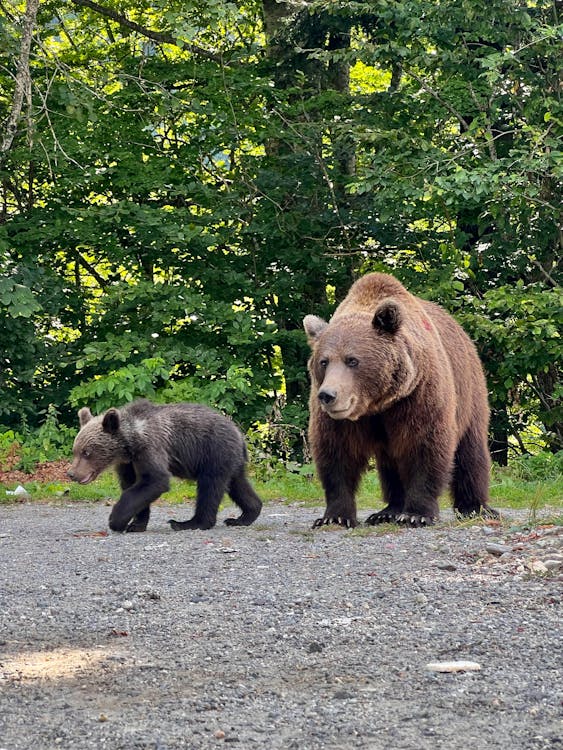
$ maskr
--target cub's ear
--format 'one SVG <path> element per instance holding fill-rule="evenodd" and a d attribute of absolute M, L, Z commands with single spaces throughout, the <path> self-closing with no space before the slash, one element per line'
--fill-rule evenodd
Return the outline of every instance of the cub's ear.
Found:
<path fill-rule="evenodd" d="M 120 419 L 118 410 L 114 408 L 110 408 L 104 415 L 102 422 L 102 427 L 103 431 L 109 434 L 114 434 L 118 432 L 120 425 Z"/>
<path fill-rule="evenodd" d="M 373 328 L 387 333 L 394 334 L 398 331 L 403 321 L 403 314 L 402 305 L 398 302 L 391 299 L 387 299 L 382 301 L 376 309 L 372 322 Z"/>
<path fill-rule="evenodd" d="M 83 407 L 78 411 L 79 423 L 81 428 L 85 426 L 93 417 L 92 413 L 88 407 Z"/>
<path fill-rule="evenodd" d="M 303 324 L 307 337 L 308 342 L 311 347 L 314 345 L 315 341 L 325 328 L 327 327 L 328 323 L 319 317 L 314 315 L 307 315 L 303 320 Z"/>

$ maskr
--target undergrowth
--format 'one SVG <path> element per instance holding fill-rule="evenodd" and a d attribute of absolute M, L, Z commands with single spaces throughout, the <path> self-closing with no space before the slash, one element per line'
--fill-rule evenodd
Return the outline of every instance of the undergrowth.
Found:
<path fill-rule="evenodd" d="M 514 457 L 508 467 L 493 466 L 491 478 L 491 506 L 496 507 L 529 508 L 533 512 L 550 505 L 561 513 L 563 509 L 563 451 L 555 454 L 545 452 Z M 260 445 L 254 433 L 248 441 L 251 455 L 249 470 L 253 484 L 265 502 L 298 503 L 307 507 L 322 506 L 324 502 L 322 487 L 316 478 L 312 464 L 283 461 Z M 24 424 L 19 432 L 8 430 L 0 433 L 0 463 L 3 469 L 20 469 L 31 472 L 37 463 L 70 457 L 76 430 L 60 424 L 56 407 L 51 405 L 46 413 L 44 423 L 36 431 L 31 431 Z M 33 500 L 43 501 L 63 498 L 68 501 L 98 501 L 106 499 L 115 500 L 119 495 L 119 487 L 113 472 L 107 472 L 91 484 L 86 486 L 63 482 L 38 483 L 30 476 L 30 482 L 24 482 L 25 488 Z M 371 470 L 364 477 L 357 496 L 358 509 L 363 510 L 381 507 L 381 496 L 376 470 Z M 195 496 L 195 483 L 173 480 L 171 490 L 163 497 L 168 503 L 192 502 Z M 11 485 L 0 483 L 0 503 L 10 502 L 17 498 L 5 493 L 14 489 Z M 443 507 L 450 506 L 450 498 L 446 495 L 440 500 Z"/>

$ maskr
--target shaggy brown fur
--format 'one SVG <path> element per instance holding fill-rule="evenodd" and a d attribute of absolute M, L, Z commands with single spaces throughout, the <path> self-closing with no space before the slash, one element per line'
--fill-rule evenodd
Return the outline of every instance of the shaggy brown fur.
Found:
<path fill-rule="evenodd" d="M 226 525 L 249 525 L 259 516 L 262 504 L 249 482 L 245 473 L 247 454 L 243 435 L 231 420 L 210 408 L 194 403 L 155 405 L 146 400 L 139 400 L 120 409 L 111 408 L 103 416 L 93 417 L 89 409 L 84 408 L 79 411 L 80 430 L 75 440 L 73 449 L 74 459 L 68 474 L 74 480 L 83 484 L 91 482 L 105 469 L 115 465 L 123 493 L 111 512 L 108 526 L 115 531 L 144 531 L 149 521 L 151 503 L 168 490 L 171 476 L 198 480 L 195 515 L 186 522 L 169 521 L 173 529 L 208 529 L 215 525 L 217 513 L 223 495 L 226 491 L 243 512 L 239 517 L 226 519 Z"/>
<path fill-rule="evenodd" d="M 364 276 L 353 285 L 329 323 L 309 314 L 303 322 L 313 352 L 308 364 L 312 382 L 309 433 L 312 452 L 326 496 L 326 514 L 314 526 L 332 523 L 353 527 L 357 525 L 355 494 L 370 457 L 375 457 L 386 507 L 367 518 L 368 525 L 389 521 L 415 526 L 431 524 L 438 518 L 438 497 L 450 484 L 455 512 L 464 516 L 482 513 L 497 516 L 496 512 L 487 506 L 490 463 L 487 440 L 489 414 L 486 383 L 475 347 L 460 326 L 441 307 L 413 296 L 392 276 L 376 273 Z"/>

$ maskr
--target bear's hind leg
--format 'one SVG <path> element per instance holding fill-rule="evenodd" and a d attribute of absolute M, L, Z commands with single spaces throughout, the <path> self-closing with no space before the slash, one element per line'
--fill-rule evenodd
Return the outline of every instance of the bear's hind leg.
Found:
<path fill-rule="evenodd" d="M 215 526 L 217 514 L 221 500 L 226 491 L 227 481 L 223 476 L 206 475 L 202 474 L 197 479 L 197 489 L 196 506 L 194 515 L 190 520 L 182 522 L 174 520 L 169 520 L 169 524 L 173 530 L 206 530 Z"/>
<path fill-rule="evenodd" d="M 240 516 L 236 518 L 227 518 L 224 523 L 230 526 L 247 526 L 253 523 L 260 514 L 262 507 L 262 502 L 254 490 L 246 476 L 244 466 L 240 473 L 233 477 L 228 489 L 228 494 L 237 505 L 241 508 L 242 512 Z"/>
<path fill-rule="evenodd" d="M 499 518 L 499 513 L 488 505 L 489 493 L 490 458 L 487 446 L 486 436 L 480 436 L 470 429 L 463 437 L 456 450 L 454 468 L 451 485 L 455 514 L 460 517 L 484 516 L 491 518 Z"/>

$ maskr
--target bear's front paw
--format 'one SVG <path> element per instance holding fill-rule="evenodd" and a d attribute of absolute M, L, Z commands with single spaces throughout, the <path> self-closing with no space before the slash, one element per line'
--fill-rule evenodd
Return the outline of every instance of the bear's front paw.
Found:
<path fill-rule="evenodd" d="M 123 530 L 128 533 L 133 533 L 144 532 L 147 527 L 147 522 L 142 522 L 133 521 Z"/>
<path fill-rule="evenodd" d="M 366 519 L 365 523 L 368 525 L 374 525 L 386 523 L 395 523 L 397 514 L 394 512 L 384 508 L 380 511 L 376 512 L 372 514 Z"/>
<path fill-rule="evenodd" d="M 319 528 L 323 526 L 333 525 L 337 525 L 346 528 L 355 528 L 357 525 L 357 521 L 348 517 L 342 516 L 336 517 L 322 517 L 315 520 L 313 524 L 312 528 Z"/>
<path fill-rule="evenodd" d="M 425 515 L 414 513 L 396 512 L 385 508 L 367 517 L 365 524 L 370 525 L 375 525 L 385 523 L 395 523 L 407 527 L 413 528 L 433 525 L 436 519 L 429 515 Z"/>
<path fill-rule="evenodd" d="M 183 522 L 179 522 L 171 518 L 168 522 L 174 531 L 187 530 L 207 530 L 213 527 L 215 523 L 209 522 L 205 522 L 197 520 L 193 518 L 188 521 Z"/>
<path fill-rule="evenodd" d="M 109 523 L 109 528 L 113 531 L 120 533 L 126 531 L 128 526 L 129 518 L 122 518 L 110 516 Z"/>
<path fill-rule="evenodd" d="M 412 528 L 422 527 L 432 525 L 435 523 L 435 519 L 431 516 L 414 513 L 409 513 L 405 512 L 397 515 L 395 521 L 400 525 Z"/>

